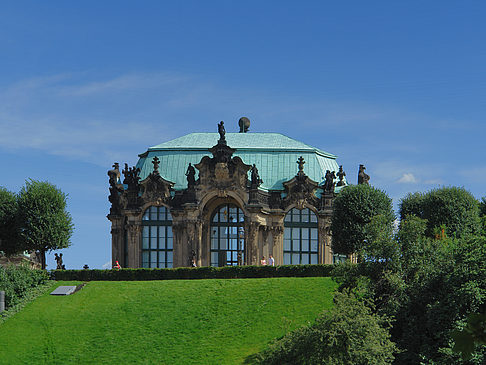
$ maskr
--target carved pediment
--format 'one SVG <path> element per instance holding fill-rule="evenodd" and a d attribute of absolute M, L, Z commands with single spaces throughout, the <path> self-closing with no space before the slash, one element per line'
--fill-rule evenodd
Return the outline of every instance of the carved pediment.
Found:
<path fill-rule="evenodd" d="M 236 188 L 246 189 L 248 184 L 248 172 L 252 166 L 243 163 L 240 157 L 231 157 L 236 150 L 218 141 L 217 145 L 208 150 L 213 154 L 212 158 L 206 156 L 201 159 L 200 163 L 195 165 L 199 172 L 199 187 L 214 187 L 219 189 Z"/>
<path fill-rule="evenodd" d="M 301 156 L 298 161 L 299 169 L 297 175 L 290 180 L 283 183 L 286 192 L 286 196 L 283 200 L 284 205 L 287 206 L 293 204 L 299 209 L 304 209 L 306 204 L 317 206 L 319 202 L 315 194 L 316 191 L 319 187 L 318 183 L 309 178 L 303 171 L 304 160 Z"/>
<path fill-rule="evenodd" d="M 147 178 L 140 182 L 143 191 L 142 195 L 142 199 L 146 202 L 162 203 L 171 197 L 170 192 L 174 184 L 174 183 L 164 179 L 157 173 L 151 173 Z"/>

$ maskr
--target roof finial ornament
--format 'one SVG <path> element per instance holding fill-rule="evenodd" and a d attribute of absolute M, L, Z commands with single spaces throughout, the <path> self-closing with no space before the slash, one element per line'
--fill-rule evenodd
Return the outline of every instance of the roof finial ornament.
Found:
<path fill-rule="evenodd" d="M 298 159 L 297 163 L 298 163 L 299 172 L 303 172 L 303 167 L 305 163 L 304 159 L 301 155 Z"/>
<path fill-rule="evenodd" d="M 241 117 L 238 122 L 240 129 L 239 133 L 247 133 L 249 129 L 250 125 L 250 120 L 246 117 Z"/>
<path fill-rule="evenodd" d="M 154 166 L 154 168 L 153 173 L 158 175 L 159 173 L 158 169 L 159 167 L 160 161 L 156 155 L 152 160 L 152 162 Z"/>

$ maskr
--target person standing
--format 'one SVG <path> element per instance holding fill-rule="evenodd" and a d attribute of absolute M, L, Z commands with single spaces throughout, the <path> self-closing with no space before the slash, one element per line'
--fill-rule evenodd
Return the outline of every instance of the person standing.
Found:
<path fill-rule="evenodd" d="M 261 265 L 264 266 L 266 265 L 266 260 L 264 255 L 263 258 L 261 260 Z"/>
<path fill-rule="evenodd" d="M 273 256 L 271 255 L 269 255 L 268 261 L 268 265 L 270 266 L 274 266 L 275 265 Z"/>

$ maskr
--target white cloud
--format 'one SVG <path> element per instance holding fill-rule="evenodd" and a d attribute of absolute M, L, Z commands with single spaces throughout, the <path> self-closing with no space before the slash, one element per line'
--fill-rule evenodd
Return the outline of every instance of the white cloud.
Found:
<path fill-rule="evenodd" d="M 112 265 L 111 266 L 111 261 L 109 261 L 107 262 L 102 265 L 102 269 L 111 269 Z"/>
<path fill-rule="evenodd" d="M 400 183 L 417 183 L 418 181 L 415 176 L 411 173 L 404 173 L 400 178 L 398 181 Z"/>

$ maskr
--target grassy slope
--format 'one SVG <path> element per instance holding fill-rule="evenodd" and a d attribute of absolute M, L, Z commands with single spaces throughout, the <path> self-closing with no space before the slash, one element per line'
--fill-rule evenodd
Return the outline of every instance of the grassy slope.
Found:
<path fill-rule="evenodd" d="M 0 326 L 0 363 L 11 364 L 23 363 L 30 364 L 102 363 L 189 364 L 227 364 L 241 363 L 245 357 L 262 349 L 268 341 L 282 335 L 287 331 L 314 319 L 318 313 L 331 305 L 333 289 L 337 286 L 328 278 L 275 278 L 263 279 L 120 282 L 91 282 L 75 295 L 64 297 L 44 295 Z M 64 282 L 59 285 L 76 284 Z"/>

